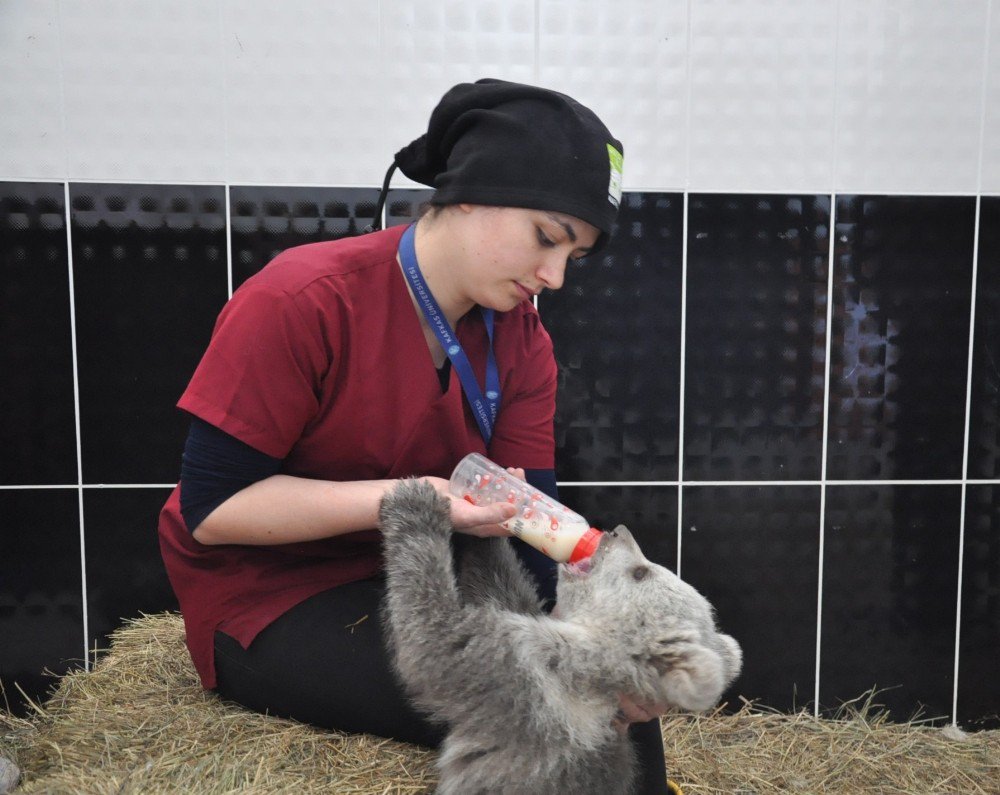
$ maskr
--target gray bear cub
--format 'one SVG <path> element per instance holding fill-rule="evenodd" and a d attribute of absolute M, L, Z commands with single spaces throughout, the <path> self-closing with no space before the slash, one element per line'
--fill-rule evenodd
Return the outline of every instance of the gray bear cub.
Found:
<path fill-rule="evenodd" d="M 441 795 L 584 793 L 631 793 L 636 768 L 630 742 L 612 726 L 622 692 L 642 701 L 670 704 L 685 710 L 704 710 L 714 705 L 741 668 L 741 649 L 734 639 L 717 631 L 712 607 L 703 596 L 668 570 L 646 559 L 625 527 L 605 533 L 594 556 L 578 564 L 558 566 L 557 617 L 543 612 L 529 577 L 505 538 L 475 539 L 456 534 L 454 540 L 461 551 L 456 568 L 448 501 L 425 482 L 407 479 L 384 498 L 379 512 L 388 581 L 383 614 L 395 666 L 414 704 L 448 727 L 438 762 Z"/>

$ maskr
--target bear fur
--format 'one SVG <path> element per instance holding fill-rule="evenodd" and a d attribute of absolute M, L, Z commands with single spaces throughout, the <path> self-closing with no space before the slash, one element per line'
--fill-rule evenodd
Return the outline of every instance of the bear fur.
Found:
<path fill-rule="evenodd" d="M 452 533 L 448 501 L 422 480 L 404 480 L 383 499 L 380 510 L 387 578 L 383 616 L 395 667 L 415 705 L 448 728 L 438 761 L 440 795 L 539 795 L 572 793 L 629 794 L 636 775 L 630 740 L 613 726 L 623 692 L 640 702 L 668 704 L 687 710 L 704 710 L 713 706 L 741 669 L 742 655 L 736 640 L 717 631 L 712 607 L 702 595 L 667 569 L 646 559 L 626 527 L 604 533 L 595 555 L 578 565 L 559 564 L 556 616 L 544 613 L 531 581 L 506 538 L 477 539 Z M 453 543 L 460 548 L 456 567 Z"/>

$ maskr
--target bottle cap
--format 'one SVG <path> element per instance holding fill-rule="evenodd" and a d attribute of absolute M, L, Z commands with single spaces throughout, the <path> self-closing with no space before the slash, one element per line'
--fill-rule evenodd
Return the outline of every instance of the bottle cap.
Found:
<path fill-rule="evenodd" d="M 596 550 L 600 542 L 603 533 L 598 529 L 591 527 L 583 534 L 572 551 L 568 561 L 570 563 L 574 563 L 592 556 Z"/>

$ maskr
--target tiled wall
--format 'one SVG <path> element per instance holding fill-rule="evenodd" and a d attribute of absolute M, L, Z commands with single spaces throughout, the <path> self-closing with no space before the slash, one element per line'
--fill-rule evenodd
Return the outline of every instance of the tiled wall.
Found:
<path fill-rule="evenodd" d="M 996 663 L 1000 545 L 997 369 L 1000 305 L 997 241 L 1000 198 L 850 196 L 627 193 L 612 245 L 597 260 L 573 267 L 564 290 L 540 297 L 539 308 L 554 340 L 562 377 L 557 427 L 564 500 L 600 525 L 631 525 L 650 556 L 676 569 L 713 599 L 724 625 L 744 643 L 747 668 L 732 693 L 785 709 L 814 702 L 829 708 L 874 686 L 889 688 L 880 698 L 903 717 L 922 705 L 929 716 L 953 715 L 959 576 L 963 577 L 957 718 L 967 723 L 1000 709 L 1000 688 L 985 673 Z M 122 616 L 175 607 L 159 561 L 154 530 L 156 513 L 176 475 L 186 421 L 172 407 L 203 348 L 225 295 L 284 247 L 358 233 L 374 210 L 374 189 L 231 187 L 227 205 L 224 187 L 87 184 L 59 184 L 1 183 L 0 200 L 4 268 L 2 433 L 7 450 L 0 501 L 5 519 L 4 613 L 3 677 L 38 690 L 43 666 L 59 670 L 107 635 Z M 963 457 L 972 273 L 977 210 L 981 228 L 967 464 Z M 388 204 L 389 221 L 405 221 L 426 193 L 394 190 Z M 836 230 L 830 280 L 830 229 Z"/>
<path fill-rule="evenodd" d="M 746 652 L 746 669 L 731 693 L 784 709 L 808 705 L 825 712 L 873 687 L 900 720 L 919 710 L 970 726 L 1000 726 L 1000 248 L 1000 13 L 992 0 L 945 6 L 932 0 L 705 1 L 667 4 L 652 0 L 384 1 L 378 4 L 194 0 L 155 4 L 8 0 L 0 5 L 0 286 L 0 679 L 15 706 L 14 682 L 37 696 L 55 673 L 79 663 L 127 616 L 176 607 L 157 554 L 155 516 L 177 476 L 186 420 L 173 408 L 229 293 L 284 247 L 356 233 L 368 222 L 390 154 L 418 134 L 434 101 L 453 82 L 491 74 L 567 90 L 595 108 L 626 143 L 625 197 L 614 241 L 602 256 L 571 269 L 564 289 L 538 302 L 561 367 L 558 474 L 563 499 L 598 525 L 629 524 L 648 553 L 706 592 Z M 386 212 L 389 225 L 411 219 L 427 193 L 398 176 Z"/>

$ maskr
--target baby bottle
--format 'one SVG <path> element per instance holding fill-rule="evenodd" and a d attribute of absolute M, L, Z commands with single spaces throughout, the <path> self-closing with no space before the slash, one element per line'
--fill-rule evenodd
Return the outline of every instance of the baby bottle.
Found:
<path fill-rule="evenodd" d="M 582 517 L 478 453 L 471 453 L 461 460 L 451 475 L 449 489 L 454 496 L 462 498 L 475 505 L 484 506 L 500 502 L 507 502 L 515 506 L 517 512 L 514 517 L 501 524 L 512 533 L 557 562 L 575 563 L 591 556 L 597 548 L 602 534 Z"/>

